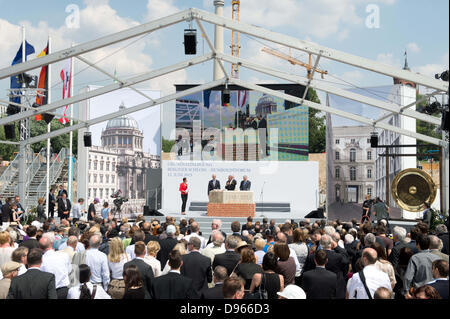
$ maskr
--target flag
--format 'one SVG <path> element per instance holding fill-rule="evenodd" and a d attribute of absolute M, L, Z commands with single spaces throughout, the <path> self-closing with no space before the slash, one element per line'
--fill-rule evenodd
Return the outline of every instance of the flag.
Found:
<path fill-rule="evenodd" d="M 248 91 L 246 90 L 242 90 L 244 91 L 239 90 L 238 93 L 238 108 L 241 109 L 244 107 L 245 107 L 247 101 Z"/>
<path fill-rule="evenodd" d="M 48 92 L 49 88 L 48 83 L 48 65 L 41 67 L 40 75 L 38 82 L 38 89 L 43 89 L 39 93 L 44 95 L 39 96 L 39 95 L 36 96 L 35 103 L 34 107 L 42 106 L 43 105 L 48 104 Z M 46 114 L 39 114 L 35 116 L 35 121 L 40 121 L 44 118 L 45 121 L 48 125 L 54 117 L 53 115 L 45 113 Z M 40 58 L 49 54 L 49 44 L 43 49 L 43 51 L 36 57 Z"/>
<path fill-rule="evenodd" d="M 18 75 L 12 76 L 10 79 L 10 88 L 13 89 L 21 88 L 22 86 L 19 82 L 19 78 L 20 74 Z M 25 42 L 25 62 L 26 60 L 28 55 L 35 53 L 35 50 L 33 46 L 26 41 Z M 22 48 L 23 44 L 22 44 L 19 49 L 11 65 L 16 65 L 14 64 L 22 63 Z M 10 101 L 20 104 L 20 97 L 13 97 L 15 98 L 10 98 Z"/>
<path fill-rule="evenodd" d="M 210 106 L 210 102 L 211 90 L 204 90 L 203 93 L 203 99 L 204 107 L 208 108 L 208 110 Z"/>
<path fill-rule="evenodd" d="M 72 58 L 68 59 L 60 74 L 63 84 L 63 86 L 62 99 L 66 99 L 71 97 L 71 82 Z M 63 117 L 62 117 L 58 120 L 64 125 L 68 123 L 69 121 L 66 117 L 66 112 L 68 108 L 68 104 L 65 108 Z"/>

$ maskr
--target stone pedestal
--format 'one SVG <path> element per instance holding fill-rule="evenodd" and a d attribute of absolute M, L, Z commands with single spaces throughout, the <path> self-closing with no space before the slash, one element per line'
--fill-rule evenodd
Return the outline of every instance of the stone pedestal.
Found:
<path fill-rule="evenodd" d="M 215 190 L 210 192 L 209 199 L 207 215 L 210 216 L 235 217 L 242 217 L 255 216 L 256 206 L 253 199 L 253 191 L 233 191 Z"/>

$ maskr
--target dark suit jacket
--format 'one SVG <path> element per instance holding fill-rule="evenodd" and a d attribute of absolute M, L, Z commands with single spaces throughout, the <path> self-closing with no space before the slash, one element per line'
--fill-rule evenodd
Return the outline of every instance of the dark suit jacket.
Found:
<path fill-rule="evenodd" d="M 157 255 L 157 259 L 160 261 L 161 265 L 161 270 L 163 270 L 167 262 L 169 254 L 177 243 L 178 241 L 174 238 L 169 237 L 167 238 L 159 241 L 159 243 L 161 248 Z"/>
<path fill-rule="evenodd" d="M 438 280 L 431 284 L 428 284 L 437 290 L 440 295 L 442 299 L 448 299 L 449 295 L 449 281 L 448 279 L 446 280 Z"/>
<path fill-rule="evenodd" d="M 247 182 L 246 180 L 244 184 L 244 181 L 241 181 L 240 186 L 240 190 L 243 191 L 249 191 L 251 187 L 251 183 L 248 179 Z"/>
<path fill-rule="evenodd" d="M 4 222 L 10 222 L 11 218 L 12 211 L 8 203 L 6 203 L 2 206 L 1 211 L 1 221 Z"/>
<path fill-rule="evenodd" d="M 215 255 L 214 261 L 213 262 L 212 269 L 215 269 L 216 266 L 222 266 L 226 268 L 227 270 L 228 276 L 230 275 L 240 260 L 240 254 L 234 251 L 225 251 L 227 252 L 221 254 Z"/>
<path fill-rule="evenodd" d="M 216 284 L 214 287 L 203 290 L 201 294 L 201 299 L 224 299 L 223 292 L 223 285 L 221 282 L 220 284 Z"/>
<path fill-rule="evenodd" d="M 221 188 L 220 183 L 220 181 L 216 179 L 216 184 L 214 187 L 213 180 L 210 180 L 208 184 L 208 196 L 210 192 L 210 191 L 215 189 L 219 189 Z"/>
<path fill-rule="evenodd" d="M 308 299 L 334 299 L 336 296 L 337 282 L 337 278 L 336 274 L 323 268 L 318 267 L 312 270 L 308 271 L 303 274 L 302 286 L 305 292 Z"/>
<path fill-rule="evenodd" d="M 63 217 L 67 218 L 70 217 L 71 204 L 69 200 L 69 199 L 66 198 L 66 200 L 67 206 L 65 206 L 63 201 L 62 199 L 58 199 L 58 217 Z M 69 211 L 69 213 L 68 215 L 64 215 L 63 212 L 65 211 Z"/>
<path fill-rule="evenodd" d="M 167 274 L 153 279 L 151 290 L 151 295 L 153 299 L 191 299 L 196 298 L 197 295 L 193 288 L 193 281 L 189 278 L 174 272 L 170 272 Z"/>
<path fill-rule="evenodd" d="M 229 180 L 227 180 L 225 188 L 228 190 L 235 190 L 237 183 L 235 179 L 233 179 L 230 183 L 227 181 Z"/>
<path fill-rule="evenodd" d="M 151 287 L 152 281 L 154 278 L 154 274 L 152 269 L 147 263 L 140 259 L 134 259 L 124 264 L 124 269 L 131 265 L 136 265 L 140 273 L 146 289 L 146 299 L 149 299 L 151 296 Z"/>
<path fill-rule="evenodd" d="M 56 289 L 55 284 L 55 277 L 53 274 L 41 271 L 37 269 L 30 269 L 25 273 L 19 276 L 12 279 L 7 299 L 57 299 Z"/>
<path fill-rule="evenodd" d="M 193 287 L 196 292 L 200 294 L 200 291 L 207 288 L 209 282 L 212 282 L 211 259 L 208 257 L 204 256 L 198 252 L 191 252 L 182 256 L 183 260 L 183 264 L 180 270 L 181 274 L 182 275 L 192 279 L 193 281 Z"/>
<path fill-rule="evenodd" d="M 39 243 L 36 239 L 32 238 L 31 238 L 27 240 L 22 242 L 23 243 L 19 244 L 19 247 L 25 247 L 29 249 L 30 251 L 33 248 L 40 248 Z"/>
<path fill-rule="evenodd" d="M 145 237 L 144 242 L 146 245 L 151 241 L 155 241 L 159 242 L 159 241 L 158 237 L 153 235 L 150 233 L 145 233 Z"/>
<path fill-rule="evenodd" d="M 395 269 L 397 268 L 399 260 L 400 252 L 402 248 L 407 247 L 409 245 L 401 242 L 396 242 L 393 247 L 389 256 L 388 255 L 388 260 L 392 265 L 394 268 Z"/>
<path fill-rule="evenodd" d="M 336 299 L 345 299 L 346 285 L 346 277 L 348 269 L 348 262 L 343 255 L 332 250 L 325 250 L 326 254 L 327 252 L 328 261 L 326 265 L 326 269 L 336 274 L 337 278 L 337 284 Z M 316 268 L 314 261 L 314 254 L 310 254 L 307 258 L 304 268 L 305 272 Z"/>
<path fill-rule="evenodd" d="M 443 248 L 442 248 L 441 252 L 448 255 L 449 253 L 449 234 L 447 233 L 443 233 L 438 235 L 438 237 L 442 240 L 443 244 Z"/>

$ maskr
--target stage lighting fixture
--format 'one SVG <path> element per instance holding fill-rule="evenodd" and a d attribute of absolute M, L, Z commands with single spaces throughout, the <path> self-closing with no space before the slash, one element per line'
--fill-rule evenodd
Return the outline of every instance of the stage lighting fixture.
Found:
<path fill-rule="evenodd" d="M 14 123 L 12 124 L 5 124 L 4 126 L 5 138 L 8 140 L 15 140 L 16 136 L 15 131 L 15 125 Z"/>
<path fill-rule="evenodd" d="M 85 132 L 84 135 L 84 146 L 87 147 L 91 147 L 92 145 L 92 137 L 90 132 Z"/>
<path fill-rule="evenodd" d="M 449 132 L 449 110 L 447 109 L 442 112 L 442 116 L 441 129 L 444 131 Z"/>
<path fill-rule="evenodd" d="M 376 132 L 372 132 L 371 135 L 370 139 L 371 147 L 373 148 L 377 148 L 378 146 L 378 133 Z"/>
<path fill-rule="evenodd" d="M 9 104 L 7 108 L 7 111 L 6 112 L 8 116 L 10 116 L 16 114 L 20 112 L 20 107 L 10 104 Z"/>
<path fill-rule="evenodd" d="M 230 90 L 226 87 L 222 92 L 222 105 L 224 106 L 228 106 L 230 103 Z"/>
<path fill-rule="evenodd" d="M 444 71 L 444 72 L 440 74 L 436 74 L 435 77 L 437 79 L 442 79 L 444 81 L 449 82 L 449 70 L 448 70 Z"/>
<path fill-rule="evenodd" d="M 26 88 L 37 88 L 37 85 L 38 77 L 25 73 L 24 73 L 17 75 L 19 84 L 23 85 L 24 83 Z"/>
<path fill-rule="evenodd" d="M 185 54 L 188 55 L 195 55 L 196 53 L 196 48 L 197 42 L 196 38 L 197 30 L 195 29 L 185 29 L 184 32 L 184 40 Z"/>
<path fill-rule="evenodd" d="M 437 112 L 441 108 L 441 104 L 438 102 L 436 101 L 432 103 L 425 106 L 425 113 L 429 115 L 432 115 Z"/>

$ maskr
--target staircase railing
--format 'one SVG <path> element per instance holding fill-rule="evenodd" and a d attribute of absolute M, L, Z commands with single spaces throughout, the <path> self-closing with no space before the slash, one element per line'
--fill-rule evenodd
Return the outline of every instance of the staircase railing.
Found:
<path fill-rule="evenodd" d="M 0 194 L 4 192 L 7 187 L 13 182 L 14 178 L 18 173 L 19 169 L 19 166 L 20 154 L 18 154 L 3 173 L 0 177 Z M 27 155 L 28 159 L 31 155 L 32 157 L 32 152 L 29 152 Z M 18 185 L 16 185 L 15 189 L 18 189 Z"/>
<path fill-rule="evenodd" d="M 34 177 L 41 167 L 43 162 L 46 158 L 45 154 L 46 152 L 46 148 L 43 148 L 34 158 L 31 164 L 31 165 L 28 166 L 26 176 L 27 176 L 26 185 L 26 189 L 28 192 L 29 186 Z"/>

